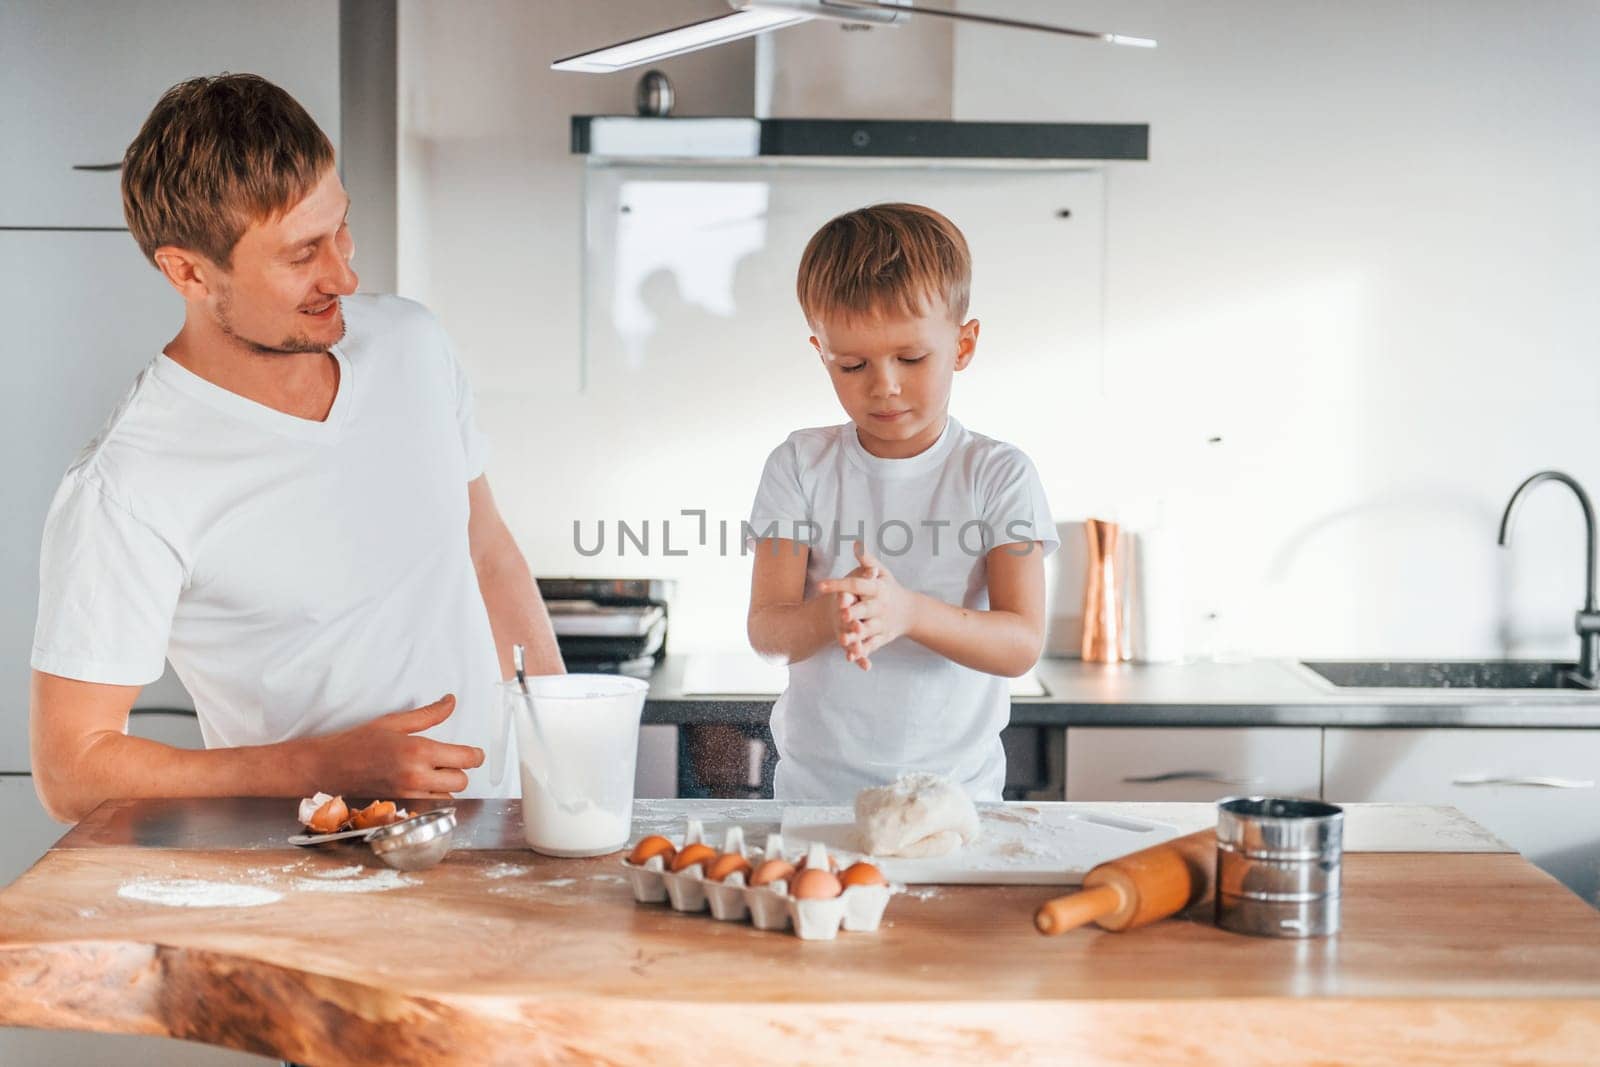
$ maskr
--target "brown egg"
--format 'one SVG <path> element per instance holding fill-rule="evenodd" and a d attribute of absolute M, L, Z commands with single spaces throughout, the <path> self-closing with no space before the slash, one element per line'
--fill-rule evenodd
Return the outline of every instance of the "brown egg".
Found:
<path fill-rule="evenodd" d="M 337 832 L 349 818 L 348 808 L 342 798 L 336 796 L 326 802 L 314 812 L 306 824 L 309 829 L 315 833 L 330 833 Z"/>
<path fill-rule="evenodd" d="M 750 864 L 747 858 L 737 852 L 721 854 L 715 858 L 705 870 L 705 876 L 709 881 L 722 882 L 736 872 L 743 872 L 748 877 L 750 870 Z"/>
<path fill-rule="evenodd" d="M 670 863 L 670 869 L 674 872 L 682 871 L 697 864 L 704 865 L 709 863 L 716 855 L 715 850 L 708 845 L 700 843 L 685 846 Z"/>
<path fill-rule="evenodd" d="M 397 820 L 398 816 L 396 805 L 391 801 L 378 800 L 350 816 L 351 828 L 359 830 L 375 828 Z"/>
<path fill-rule="evenodd" d="M 847 887 L 854 885 L 886 885 L 887 881 L 876 867 L 863 861 L 855 863 L 843 871 L 839 878 L 841 885 Z"/>
<path fill-rule="evenodd" d="M 838 878 L 831 872 L 820 869 L 808 869 L 798 873 L 790 885 L 791 895 L 797 899 L 829 899 L 839 896 L 842 891 L 842 887 Z"/>
<path fill-rule="evenodd" d="M 777 881 L 790 879 L 795 873 L 795 866 L 780 858 L 775 858 L 764 861 L 756 868 L 750 880 L 750 886 L 763 886 Z"/>
<path fill-rule="evenodd" d="M 642 839 L 635 845 L 628 858 L 628 862 L 636 866 L 642 866 L 650 859 L 658 855 L 662 856 L 665 864 L 670 864 L 675 856 L 676 850 L 671 841 L 661 835 L 651 835 Z"/>

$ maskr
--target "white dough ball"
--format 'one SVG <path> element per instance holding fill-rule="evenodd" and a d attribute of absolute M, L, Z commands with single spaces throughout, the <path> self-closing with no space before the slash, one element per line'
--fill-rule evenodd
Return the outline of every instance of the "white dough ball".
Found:
<path fill-rule="evenodd" d="M 945 855 L 975 840 L 979 835 L 979 821 L 975 805 L 963 789 L 940 775 L 919 772 L 904 775 L 891 785 L 861 790 L 855 801 L 856 829 L 864 852 L 874 856 L 919 858 Z"/>

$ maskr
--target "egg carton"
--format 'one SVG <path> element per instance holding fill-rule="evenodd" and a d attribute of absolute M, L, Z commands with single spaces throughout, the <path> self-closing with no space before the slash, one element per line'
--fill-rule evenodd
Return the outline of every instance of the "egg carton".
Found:
<path fill-rule="evenodd" d="M 790 895 L 788 881 L 781 879 L 759 887 L 749 886 L 744 871 L 736 871 L 719 883 L 705 876 L 705 864 L 695 864 L 676 872 L 668 870 L 663 856 L 655 855 L 642 864 L 633 864 L 626 856 L 621 861 L 636 900 L 641 903 L 666 903 L 681 912 L 709 912 L 720 921 L 749 921 L 760 930 L 781 931 L 791 928 L 803 940 L 833 940 L 841 929 L 852 932 L 876 932 L 891 896 L 902 889 L 893 885 L 851 885 L 835 898 L 798 899 Z M 743 854 L 753 871 L 769 858 L 789 859 L 780 834 L 770 833 L 763 848 L 748 847 L 741 826 L 728 829 L 721 852 Z M 695 844 L 708 844 L 701 821 L 691 818 L 677 851 Z M 804 857 L 808 867 L 830 866 L 831 860 L 824 845 L 813 842 Z"/>

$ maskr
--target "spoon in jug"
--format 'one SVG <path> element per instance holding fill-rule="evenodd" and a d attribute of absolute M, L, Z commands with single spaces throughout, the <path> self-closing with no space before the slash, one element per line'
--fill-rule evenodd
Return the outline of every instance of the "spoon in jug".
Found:
<path fill-rule="evenodd" d="M 559 809 L 568 814 L 580 814 L 592 806 L 587 799 L 567 799 L 574 794 L 556 786 L 553 754 L 545 738 L 536 713 L 532 707 L 531 694 L 526 678 L 525 667 L 525 650 L 522 644 L 513 645 L 513 665 L 517 681 L 521 690 L 523 707 L 539 750 L 543 753 L 546 765 L 544 779 L 541 783 Z"/>

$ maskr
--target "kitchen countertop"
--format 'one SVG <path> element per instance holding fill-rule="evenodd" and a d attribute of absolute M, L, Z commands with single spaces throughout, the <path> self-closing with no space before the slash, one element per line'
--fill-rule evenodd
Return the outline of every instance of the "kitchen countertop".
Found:
<path fill-rule="evenodd" d="M 185 799 L 116 800 L 103 803 L 52 846 L 57 850 L 129 847 L 207 851 L 283 851 L 285 837 L 297 827 L 284 825 L 282 800 L 268 798 L 217 798 L 203 803 Z M 1355 802 L 1345 806 L 1344 848 L 1351 852 L 1514 852 L 1511 848 L 1452 806 Z M 710 840 L 720 842 L 723 830 L 735 823 L 743 827 L 748 840 L 755 845 L 780 828 L 785 803 L 773 800 L 638 799 L 634 804 L 633 838 L 649 833 L 680 835 L 689 816 L 700 819 Z M 455 848 L 479 851 L 513 851 L 523 848 L 520 801 L 512 799 L 455 799 L 448 801 L 417 800 L 402 803 L 414 813 L 449 804 L 457 812 L 458 826 L 453 838 Z M 1214 825 L 1217 811 L 1212 803 L 1134 802 L 1049 802 L 1048 807 L 1168 823 L 1184 834 Z"/>
<path fill-rule="evenodd" d="M 1200 913 L 1119 935 L 1092 928 L 1049 939 L 1034 933 L 1030 915 L 1051 887 L 937 886 L 893 898 L 880 931 L 820 943 L 633 902 L 616 858 L 549 860 L 524 850 L 464 851 L 383 891 L 351 891 L 390 875 L 356 845 L 322 851 L 144 848 L 112 843 L 55 849 L 0 895 L 0 1024 L 164 1034 L 320 1064 L 676 1063 L 739 1062 L 1066 1062 L 1128 1065 L 1449 1062 L 1583 1063 L 1600 1041 L 1600 917 L 1556 882 L 1446 809 L 1351 805 L 1340 936 L 1317 941 L 1253 939 L 1218 931 Z M 168 907 L 127 897 L 130 884 L 181 878 L 273 891 L 282 897 L 253 907 Z M 637 806 L 634 834 L 674 828 L 690 812 L 753 827 L 773 823 L 781 809 L 773 802 L 655 801 Z M 117 801 L 100 825 L 173 824 L 175 810 Z M 1140 810 L 1183 826 L 1211 818 L 1211 805 L 1140 805 Z M 521 816 L 510 808 L 482 817 L 503 823 Z M 504 824 L 483 840 L 511 840 Z"/>
<path fill-rule="evenodd" d="M 1202 661 L 1170 665 L 1098 665 L 1074 660 L 1042 659 L 1035 670 L 1048 695 L 1012 698 L 1012 726 L 1291 726 L 1539 728 L 1600 726 L 1600 693 L 1571 691 L 1528 691 L 1377 689 L 1338 689 L 1292 661 L 1267 659 L 1235 662 Z M 766 724 L 775 696 L 762 694 L 725 696 L 685 695 L 682 682 L 689 655 L 669 655 L 653 675 L 643 721 L 656 724 Z"/>

